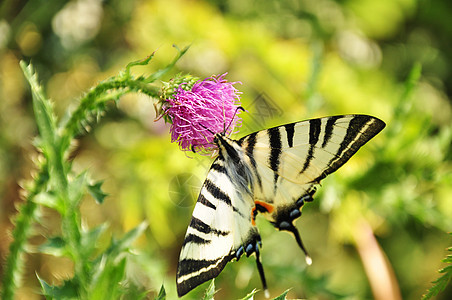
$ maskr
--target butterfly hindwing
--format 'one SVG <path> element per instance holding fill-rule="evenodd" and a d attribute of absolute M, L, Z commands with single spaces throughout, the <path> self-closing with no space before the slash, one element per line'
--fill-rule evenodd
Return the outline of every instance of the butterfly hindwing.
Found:
<path fill-rule="evenodd" d="M 180 256 L 177 273 L 177 283 L 178 295 L 181 296 L 200 284 L 217 276 L 228 262 L 235 258 L 239 258 L 244 253 L 250 254 L 256 250 L 256 245 L 261 240 L 256 227 L 251 224 L 251 210 L 254 204 L 250 193 L 239 190 L 225 167 L 225 163 L 223 157 L 218 157 L 214 162 L 201 189 L 184 241 Z"/>

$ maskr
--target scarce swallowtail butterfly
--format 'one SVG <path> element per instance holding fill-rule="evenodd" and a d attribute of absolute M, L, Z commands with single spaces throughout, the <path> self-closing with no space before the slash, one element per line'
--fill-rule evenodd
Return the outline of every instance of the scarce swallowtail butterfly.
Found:
<path fill-rule="evenodd" d="M 252 133 L 238 140 L 231 139 L 222 134 L 216 134 L 214 140 L 219 150 L 218 156 L 214 161 L 201 188 L 183 244 L 177 270 L 177 289 L 179 298 L 199 285 L 217 276 L 230 260 L 239 260 L 242 255 L 255 255 L 258 269 L 266 296 L 268 292 L 262 264 L 260 260 L 261 237 L 255 223 L 255 219 L 258 213 L 262 214 L 279 230 L 287 231 L 293 234 L 297 243 L 306 256 L 306 262 L 310 264 L 311 260 L 304 247 L 294 221 L 301 216 L 301 209 L 305 203 L 313 201 L 313 196 L 320 181 L 343 165 L 367 142 L 385 127 L 385 123 L 379 119 L 368 115 L 343 115 L 314 119 L 288 124 Z"/>

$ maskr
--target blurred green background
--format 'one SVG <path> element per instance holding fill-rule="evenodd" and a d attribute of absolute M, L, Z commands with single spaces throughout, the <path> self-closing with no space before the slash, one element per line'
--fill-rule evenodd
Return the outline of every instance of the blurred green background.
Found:
<path fill-rule="evenodd" d="M 419 0 L 284 0 L 280 1 L 158 0 L 153 1 L 91 0 L 64 1 L 50 0 L 4 0 L 0 5 L 0 257 L 5 258 L 10 240 L 11 220 L 21 199 L 21 183 L 31 178 L 36 153 L 31 143 L 38 132 L 34 123 L 30 93 L 18 64 L 22 59 L 33 63 L 50 98 L 61 116 L 68 107 L 75 107 L 78 98 L 92 86 L 122 69 L 128 62 L 142 58 L 158 50 L 150 66 L 133 69 L 136 74 L 149 73 L 167 64 L 177 52 L 170 45 L 192 46 L 172 73 L 183 72 L 202 77 L 228 72 L 228 80 L 241 82 L 242 104 L 249 112 L 243 115 L 243 125 L 236 137 L 274 125 L 333 114 L 363 113 L 376 116 L 387 122 L 387 128 L 335 174 L 324 180 L 313 203 L 307 205 L 297 225 L 315 263 L 307 268 L 302 253 L 291 236 L 276 231 L 265 220 L 258 220 L 263 242 L 262 257 L 271 294 L 275 297 L 290 287 L 289 298 L 329 299 L 392 299 L 372 291 L 372 285 L 383 287 L 378 269 L 366 269 L 376 258 L 373 253 L 384 254 L 392 274 L 387 279 L 392 284 L 394 299 L 419 299 L 435 278 L 452 240 L 447 233 L 452 230 L 452 75 L 452 53 L 449 48 L 452 37 L 452 2 Z M 89 227 L 108 221 L 113 235 L 120 235 L 146 219 L 150 225 L 146 233 L 136 244 L 137 252 L 128 266 L 129 277 L 147 289 L 157 291 L 164 284 L 170 299 L 175 299 L 175 271 L 180 249 L 196 197 L 212 158 L 183 153 L 170 140 L 167 125 L 154 121 L 153 100 L 141 95 L 128 95 L 87 135 L 79 139 L 74 147 L 74 165 L 77 170 L 89 169 L 93 178 L 105 180 L 104 189 L 109 195 L 102 206 L 87 197 L 82 206 L 83 221 Z M 40 299 L 36 273 L 50 283 L 58 283 L 72 275 L 71 261 L 36 253 L 27 255 L 24 284 L 19 293 L 19 299 Z M 216 280 L 219 299 L 236 299 L 261 286 L 253 259 L 241 259 L 239 263 L 230 263 Z M 55 212 L 43 208 L 41 213 L 45 226 L 37 226 L 31 244 L 38 245 L 60 227 Z M 422 66 L 422 74 L 412 90 L 407 79 L 415 64 Z M 185 298 L 199 299 L 205 289 L 205 284 Z M 452 299 L 451 285 L 436 299 Z"/>

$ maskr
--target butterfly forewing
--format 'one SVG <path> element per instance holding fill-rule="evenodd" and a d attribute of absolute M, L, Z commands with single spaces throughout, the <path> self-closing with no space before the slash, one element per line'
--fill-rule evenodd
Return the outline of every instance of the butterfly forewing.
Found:
<path fill-rule="evenodd" d="M 379 119 L 364 115 L 346 115 L 329 117 L 293 123 L 258 132 L 247 136 L 241 139 L 241 143 L 249 157 L 255 171 L 256 181 L 261 182 L 254 193 L 256 199 L 265 199 L 270 202 L 290 202 L 297 199 L 302 195 L 296 193 L 309 190 L 312 186 L 344 164 L 364 144 L 384 128 L 385 124 Z M 280 189 L 285 190 L 278 193 L 289 194 L 291 199 L 283 199 L 275 197 Z M 291 183 L 299 186 L 291 188 Z"/>

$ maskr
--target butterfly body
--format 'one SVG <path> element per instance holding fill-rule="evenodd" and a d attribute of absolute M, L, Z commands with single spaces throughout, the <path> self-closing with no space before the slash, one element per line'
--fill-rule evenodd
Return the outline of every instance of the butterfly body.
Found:
<path fill-rule="evenodd" d="M 306 202 L 310 202 L 321 180 L 344 164 L 359 148 L 384 128 L 385 123 L 374 117 L 363 115 L 347 115 L 315 119 L 288 124 L 253 133 L 238 140 L 233 140 L 221 134 L 216 134 L 214 141 L 218 147 L 219 153 L 212 165 L 198 197 L 182 248 L 177 273 L 177 283 L 178 295 L 182 296 L 200 284 L 217 276 L 229 261 L 240 258 L 243 254 L 249 256 L 255 253 L 257 266 L 265 290 L 266 282 L 260 256 L 261 237 L 255 224 L 255 217 L 260 213 L 278 229 L 288 231 L 292 233 L 301 249 L 305 252 L 307 264 L 311 261 L 304 247 L 298 232 L 293 222 L 301 216 L 301 209 Z"/>

